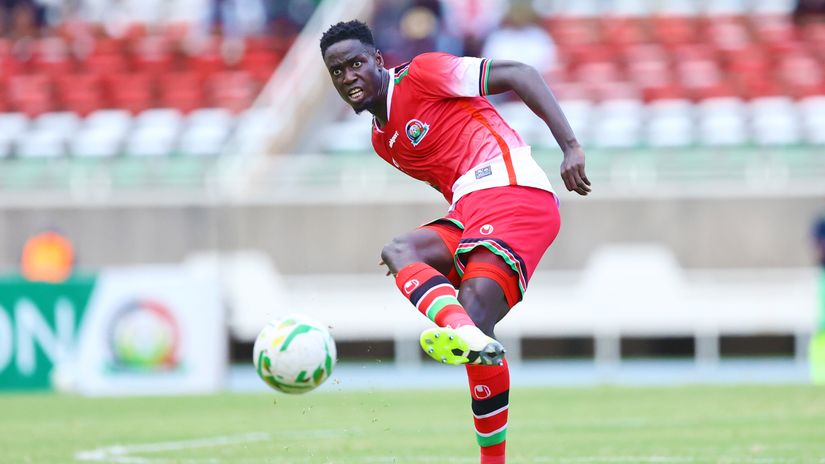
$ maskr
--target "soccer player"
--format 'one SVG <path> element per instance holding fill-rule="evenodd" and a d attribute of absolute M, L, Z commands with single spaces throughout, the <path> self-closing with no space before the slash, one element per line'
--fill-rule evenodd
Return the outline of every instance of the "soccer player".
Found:
<path fill-rule="evenodd" d="M 547 124 L 562 150 L 561 176 L 567 189 L 586 196 L 591 190 L 584 168 L 584 154 L 550 90 L 536 70 L 519 62 L 426 53 L 388 70 L 367 25 L 357 20 L 332 25 L 319 41 L 323 60 L 339 95 L 358 113 L 366 110 L 373 114 L 372 143 L 378 155 L 399 170 L 436 188 L 450 205 L 446 216 L 393 239 L 381 252 L 381 263 L 387 266 L 402 294 L 437 326 L 421 333 L 420 346 L 433 358 L 446 364 L 465 365 L 470 385 L 475 429 L 483 464 L 504 464 L 509 397 L 509 372 L 502 345 L 494 338 L 494 327 L 522 297 L 530 277 L 560 228 L 558 203 L 547 176 L 532 158 L 530 148 L 497 112 L 484 96 L 512 91 Z"/>

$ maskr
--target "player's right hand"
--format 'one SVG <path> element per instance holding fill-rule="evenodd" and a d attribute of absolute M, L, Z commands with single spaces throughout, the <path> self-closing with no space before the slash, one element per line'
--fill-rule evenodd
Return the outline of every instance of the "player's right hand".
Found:
<path fill-rule="evenodd" d="M 591 190 L 590 186 L 591 184 L 585 173 L 585 156 L 581 147 L 574 147 L 564 151 L 564 158 L 561 167 L 561 176 L 568 191 L 574 191 L 583 196 L 587 195 Z"/>

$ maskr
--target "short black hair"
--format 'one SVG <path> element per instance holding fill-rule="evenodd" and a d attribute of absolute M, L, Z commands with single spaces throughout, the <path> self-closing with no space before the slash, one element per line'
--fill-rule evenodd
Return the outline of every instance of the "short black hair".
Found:
<path fill-rule="evenodd" d="M 364 22 L 357 20 L 353 20 L 346 22 L 340 22 L 330 27 L 323 35 L 320 41 L 321 54 L 324 55 L 326 51 L 331 45 L 344 40 L 355 39 L 366 45 L 372 46 L 375 49 L 375 44 L 371 30 Z"/>

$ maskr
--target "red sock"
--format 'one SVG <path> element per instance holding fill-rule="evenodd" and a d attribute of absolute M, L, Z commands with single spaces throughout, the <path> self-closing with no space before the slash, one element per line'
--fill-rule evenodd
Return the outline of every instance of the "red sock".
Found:
<path fill-rule="evenodd" d="M 474 325 L 473 321 L 467 314 L 463 306 L 459 303 L 455 289 L 446 277 L 427 264 L 419 262 L 408 265 L 401 269 L 396 276 L 396 283 L 399 289 L 420 312 L 435 322 L 438 326 L 455 328 L 465 325 Z"/>
<path fill-rule="evenodd" d="M 509 406 L 509 388 L 510 382 L 508 365 L 505 358 L 503 366 L 490 366 L 468 365 L 466 367 L 472 399 L 472 407 L 477 441 L 480 447 L 481 459 L 480 464 L 505 464 L 506 435 Z"/>

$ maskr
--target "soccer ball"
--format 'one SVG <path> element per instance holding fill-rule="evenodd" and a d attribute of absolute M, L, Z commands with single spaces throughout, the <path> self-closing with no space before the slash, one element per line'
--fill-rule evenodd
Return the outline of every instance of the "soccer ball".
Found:
<path fill-rule="evenodd" d="M 286 393 L 294 394 L 308 392 L 319 386 L 329 377 L 336 362 L 336 347 L 334 341 L 326 327 L 313 320 L 301 315 L 294 315 L 273 320 L 262 329 L 255 342 L 253 352 L 253 359 L 257 373 L 265 383 L 274 389 Z"/>

